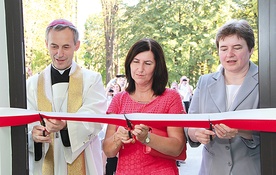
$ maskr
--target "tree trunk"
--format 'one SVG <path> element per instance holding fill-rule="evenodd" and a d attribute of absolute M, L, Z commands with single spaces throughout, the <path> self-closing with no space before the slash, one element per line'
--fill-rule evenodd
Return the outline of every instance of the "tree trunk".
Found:
<path fill-rule="evenodd" d="M 115 21 L 118 8 L 117 0 L 101 0 L 103 17 L 104 17 L 104 27 L 105 39 L 106 59 L 106 83 L 108 83 L 114 76 L 114 70 L 113 61 L 114 57 L 115 29 Z"/>

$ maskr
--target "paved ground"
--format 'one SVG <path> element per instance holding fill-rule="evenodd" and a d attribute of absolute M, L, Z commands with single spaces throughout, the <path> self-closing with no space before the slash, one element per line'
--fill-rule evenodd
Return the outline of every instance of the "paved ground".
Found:
<path fill-rule="evenodd" d="M 191 148 L 187 142 L 187 157 L 184 163 L 181 163 L 179 169 L 180 175 L 198 175 L 198 171 L 200 166 L 201 160 L 202 145 L 200 147 L 196 148 Z"/>

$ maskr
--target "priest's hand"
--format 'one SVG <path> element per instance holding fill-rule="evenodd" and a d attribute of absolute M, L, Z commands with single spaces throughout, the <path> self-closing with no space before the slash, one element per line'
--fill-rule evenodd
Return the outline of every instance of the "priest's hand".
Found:
<path fill-rule="evenodd" d="M 39 125 L 37 125 L 33 127 L 32 134 L 32 138 L 34 142 L 41 143 L 50 143 L 51 141 L 50 135 L 48 134 L 50 134 L 46 129 L 46 127 Z"/>
<path fill-rule="evenodd" d="M 47 131 L 51 133 L 53 132 L 57 132 L 65 128 L 66 128 L 67 124 L 67 122 L 63 120 L 49 119 L 44 119 L 46 128 Z"/>

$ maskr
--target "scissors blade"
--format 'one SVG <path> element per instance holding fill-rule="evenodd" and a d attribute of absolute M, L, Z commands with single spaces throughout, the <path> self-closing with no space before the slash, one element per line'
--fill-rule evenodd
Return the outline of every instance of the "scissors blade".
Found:
<path fill-rule="evenodd" d="M 209 130 L 212 131 L 213 130 L 212 123 L 210 120 L 210 118 L 208 119 L 209 121 Z M 213 139 L 211 134 L 210 137 L 210 141 L 214 140 Z"/>
<path fill-rule="evenodd" d="M 42 115 L 39 113 L 39 115 L 41 119 L 40 124 L 41 122 L 41 125 L 45 127 L 46 125 L 44 120 L 43 119 Z M 43 131 L 43 135 L 45 138 L 46 134 L 45 131 Z"/>
<path fill-rule="evenodd" d="M 124 113 L 124 117 L 125 117 L 128 128 L 133 129 L 133 127 L 131 121 L 127 118 L 125 114 Z"/>
<path fill-rule="evenodd" d="M 127 118 L 125 114 L 124 115 L 128 128 L 127 126 L 128 130 L 129 139 L 130 138 L 132 138 L 131 129 L 132 131 L 133 127 L 131 121 Z"/>
<path fill-rule="evenodd" d="M 41 114 L 39 112 L 39 114 L 41 121 L 40 122 L 42 126 L 45 126 L 45 123 Z"/>

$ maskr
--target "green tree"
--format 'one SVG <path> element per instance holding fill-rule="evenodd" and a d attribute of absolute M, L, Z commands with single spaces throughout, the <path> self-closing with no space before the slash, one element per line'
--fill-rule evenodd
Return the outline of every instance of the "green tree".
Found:
<path fill-rule="evenodd" d="M 124 12 L 119 19 L 116 33 L 120 36 L 119 49 L 121 50 L 121 54 L 126 52 L 133 43 L 142 38 L 149 37 L 155 39 L 162 44 L 167 60 L 166 60 L 169 73 L 169 82 L 178 81 L 181 76 L 184 75 L 188 76 L 191 80 L 191 84 L 195 86 L 199 76 L 208 73 L 215 71 L 219 63 L 217 52 L 215 45 L 215 35 L 218 28 L 224 23 L 237 15 L 255 23 L 256 16 L 248 16 L 249 12 L 257 15 L 256 9 L 251 6 L 244 0 L 236 1 L 232 0 L 200 0 L 196 1 L 184 0 L 172 0 L 168 1 L 158 0 L 151 1 L 147 0 L 140 0 L 138 4 L 134 6 L 123 6 Z M 255 0 L 251 3 L 253 4 L 257 1 Z"/>
<path fill-rule="evenodd" d="M 99 14 L 94 14 L 87 19 L 85 25 L 84 37 L 83 40 L 79 54 L 79 59 L 80 57 L 83 62 L 84 66 L 89 69 L 93 69 L 95 71 L 100 72 L 103 78 L 103 81 L 106 82 L 106 67 L 105 69 L 106 61 L 105 42 L 104 38 L 103 21 L 102 16 Z"/>
<path fill-rule="evenodd" d="M 118 29 L 118 34 L 126 34 L 128 35 L 122 43 L 129 47 L 136 41 L 141 38 L 148 37 L 156 39 L 157 41 L 161 43 L 164 49 L 167 60 L 166 60 L 169 72 L 169 76 L 170 82 L 174 81 L 178 81 L 180 77 L 184 74 L 192 78 L 192 83 L 196 81 L 191 75 L 199 75 L 208 72 L 216 62 L 214 60 L 214 45 L 211 39 L 214 35 L 213 28 L 218 26 L 218 22 L 213 23 L 211 18 L 216 18 L 218 13 L 218 2 L 214 3 L 214 4 L 203 1 L 185 1 L 181 0 L 167 1 L 158 0 L 154 1 L 145 1 L 141 0 L 136 6 L 126 8 L 125 18 L 119 22 L 119 26 L 124 26 L 124 24 L 128 24 L 132 26 L 122 27 Z"/>
<path fill-rule="evenodd" d="M 258 64 L 258 1 L 256 0 L 235 0 L 236 4 L 238 4 L 238 8 L 236 10 L 234 14 L 233 12 L 232 18 L 241 19 L 245 19 L 249 22 L 253 29 L 254 30 L 255 40 L 256 41 L 254 51 L 252 56 L 251 59 L 254 63 Z"/>

